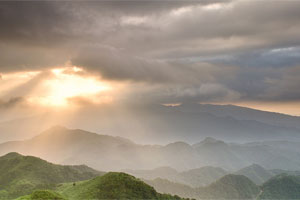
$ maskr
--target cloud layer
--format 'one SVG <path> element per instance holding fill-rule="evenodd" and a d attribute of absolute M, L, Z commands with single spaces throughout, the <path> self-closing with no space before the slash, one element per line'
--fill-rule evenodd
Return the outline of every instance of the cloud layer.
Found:
<path fill-rule="evenodd" d="M 236 102 L 247 101 L 280 102 L 300 101 L 300 93 L 298 89 L 300 82 L 300 23 L 300 1 L 246 1 L 240 0 L 224 1 L 215 1 L 125 1 L 54 2 L 50 1 L 42 2 L 0 2 L 0 71 L 3 77 L 6 73 L 25 71 L 42 71 L 59 66 L 63 66 L 67 63 L 81 67 L 89 73 L 96 74 L 107 81 L 127 82 L 126 101 L 137 101 L 167 103 L 188 101 L 201 102 Z M 11 91 L 11 95 L 2 96 L 1 107 L 6 107 L 25 95 L 24 89 Z M 23 88 L 37 83 L 36 78 L 27 82 Z"/>

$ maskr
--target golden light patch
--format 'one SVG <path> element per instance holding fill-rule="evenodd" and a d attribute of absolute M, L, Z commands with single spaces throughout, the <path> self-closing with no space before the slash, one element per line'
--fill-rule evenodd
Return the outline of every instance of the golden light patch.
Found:
<path fill-rule="evenodd" d="M 101 100 L 98 96 L 100 93 L 108 91 L 113 88 L 107 83 L 103 82 L 92 76 L 82 76 L 76 73 L 83 71 L 81 68 L 75 67 L 71 68 L 56 68 L 51 70 L 52 76 L 49 78 L 43 81 L 39 87 L 38 91 L 35 92 L 36 95 L 31 96 L 29 99 L 30 102 L 33 102 L 48 106 L 65 106 L 69 104 L 70 100 L 75 98 L 91 99 L 92 102 L 95 102 L 93 98 Z M 107 99 L 107 97 L 103 97 L 102 101 L 103 99 Z"/>

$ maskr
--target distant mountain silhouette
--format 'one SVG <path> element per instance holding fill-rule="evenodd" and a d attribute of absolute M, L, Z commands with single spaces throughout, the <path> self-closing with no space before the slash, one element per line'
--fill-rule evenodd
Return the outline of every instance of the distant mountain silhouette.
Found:
<path fill-rule="evenodd" d="M 129 114 L 121 109 L 117 109 L 114 107 L 108 107 L 99 112 L 92 113 L 83 116 L 79 115 L 63 120 L 56 119 L 52 116 L 42 115 L 25 118 L 16 119 L 0 123 L 1 141 L 16 140 L 34 136 L 43 130 L 54 124 L 66 124 L 70 127 L 87 127 L 91 130 L 104 130 L 106 134 L 118 135 L 129 138 L 137 142 L 157 144 L 168 143 L 172 141 L 182 141 L 190 143 L 194 143 L 202 140 L 207 137 L 211 137 L 226 141 L 242 143 L 255 141 L 270 140 L 281 140 L 300 141 L 300 117 L 291 116 L 277 113 L 261 111 L 253 109 L 230 105 L 215 105 L 191 103 L 183 103 L 182 105 L 173 107 L 161 105 L 132 105 L 128 106 Z"/>
<path fill-rule="evenodd" d="M 235 172 L 235 174 L 243 175 L 247 177 L 251 180 L 258 185 L 260 185 L 262 184 L 269 179 L 274 176 L 276 175 L 269 170 L 267 170 L 259 165 L 255 164 L 252 165 L 247 167 L 246 167 Z"/>
<path fill-rule="evenodd" d="M 256 163 L 267 169 L 299 170 L 300 164 L 300 151 L 297 145 L 290 145 L 290 143 L 279 141 L 277 145 L 272 145 L 264 142 L 242 144 L 230 143 L 211 138 L 204 139 L 203 141 L 192 145 L 182 142 L 177 142 L 166 145 L 141 145 L 124 138 L 97 134 L 77 129 L 74 130 L 61 127 L 54 127 L 45 131 L 39 135 L 31 139 L 23 141 L 7 142 L 0 145 L 0 156 L 10 152 L 18 152 L 27 155 L 31 155 L 39 157 L 55 163 L 66 164 L 85 164 L 99 170 L 108 171 L 112 170 L 116 171 L 126 169 L 152 169 L 164 166 L 169 166 L 177 170 L 183 171 L 208 166 L 220 167 L 226 170 L 235 171 L 250 165 Z"/>
<path fill-rule="evenodd" d="M 158 178 L 154 180 L 149 180 L 145 182 L 151 185 L 157 190 L 161 192 L 166 193 L 176 194 L 186 198 L 207 199 L 254 199 L 258 195 L 260 190 L 258 186 L 254 184 L 251 180 L 246 177 L 242 175 L 237 175 L 229 174 L 224 176 L 207 186 L 203 187 L 193 188 L 189 186 L 182 184 L 175 183 L 170 181 Z"/>
<path fill-rule="evenodd" d="M 185 171 L 179 172 L 172 168 L 168 167 L 164 167 L 156 168 L 152 170 L 126 170 L 124 171 L 128 173 L 140 178 L 151 180 L 158 178 L 167 180 L 173 182 L 187 185 L 191 187 L 198 187 L 207 185 L 215 181 L 225 175 L 229 173 L 227 172 L 221 168 L 217 167 L 206 166 L 204 167 L 198 168 Z"/>

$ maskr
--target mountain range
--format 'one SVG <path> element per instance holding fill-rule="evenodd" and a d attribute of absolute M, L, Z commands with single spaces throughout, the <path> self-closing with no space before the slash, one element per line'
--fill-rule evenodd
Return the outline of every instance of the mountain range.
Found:
<path fill-rule="evenodd" d="M 88 114 L 76 115 L 70 114 L 63 118 L 54 114 L 47 113 L 7 120 L 0 121 L 0 140 L 5 141 L 24 140 L 35 136 L 49 127 L 58 124 L 62 124 L 72 128 L 79 128 L 109 135 L 120 136 L 128 138 L 136 142 L 146 144 L 165 144 L 176 141 L 183 141 L 188 143 L 192 143 L 203 140 L 207 137 L 213 137 L 225 141 L 242 143 L 269 140 L 279 140 L 300 141 L 300 117 L 293 116 L 230 105 L 219 105 L 188 103 L 184 103 L 178 106 L 150 105 L 128 105 L 126 110 L 118 107 L 107 107 L 97 111 L 89 110 Z"/>
<path fill-rule="evenodd" d="M 193 188 L 189 186 L 169 181 L 165 179 L 157 178 L 153 180 L 145 180 L 146 183 L 154 187 L 158 191 L 164 193 L 168 193 L 188 198 L 203 199 L 268 199 L 295 200 L 300 198 L 300 176 L 289 175 L 285 174 L 281 174 L 273 177 L 264 183 L 260 186 L 258 186 L 245 176 L 243 175 L 237 175 L 229 174 L 224 176 L 212 183 L 204 187 Z"/>
<path fill-rule="evenodd" d="M 217 167 L 206 166 L 200 168 L 179 172 L 176 170 L 172 168 L 168 167 L 164 167 L 156 168 L 152 170 L 123 170 L 127 173 L 132 175 L 146 180 L 163 179 L 173 182 L 187 185 L 191 187 L 196 187 L 205 186 L 230 173 L 221 168 Z"/>
<path fill-rule="evenodd" d="M 1 157 L 0 158 L 0 199 L 14 199 L 14 198 L 31 200 L 30 199 L 48 200 L 51 199 L 107 199 L 167 199 L 180 200 L 181 197 L 157 193 L 154 188 L 146 184 L 140 180 L 130 175 L 124 173 L 110 172 L 108 173 L 100 172 L 86 166 L 65 166 L 53 164 L 39 158 L 31 156 L 24 156 L 13 152 Z"/>
<path fill-rule="evenodd" d="M 253 181 L 244 175 L 232 174 L 227 174 L 205 186 L 199 187 L 193 187 L 160 178 L 152 180 L 142 180 L 128 174 L 119 172 L 100 172 L 86 166 L 66 166 L 53 164 L 39 158 L 31 156 L 24 156 L 13 152 L 1 157 L 0 158 L 0 199 L 6 199 L 31 200 L 36 199 L 43 200 L 50 199 L 65 200 L 72 199 L 76 200 L 83 199 L 166 199 L 179 200 L 184 198 L 203 199 L 300 199 L 300 176 L 295 175 L 295 171 L 293 175 L 285 174 L 275 175 L 264 182 L 261 186 L 257 186 Z M 253 165 L 240 170 L 237 172 L 248 174 L 252 172 L 259 176 L 265 177 L 265 169 L 257 165 Z M 179 173 L 199 173 L 199 171 L 210 171 L 205 168 L 202 170 L 195 170 Z M 162 168 L 154 171 L 161 173 L 170 171 L 170 168 Z M 279 172 L 279 170 L 274 170 L 274 174 Z M 211 168 L 217 171 L 221 169 Z"/>
<path fill-rule="evenodd" d="M 235 143 L 229 143 L 209 137 L 198 143 L 191 145 L 184 142 L 176 142 L 165 145 L 145 145 L 137 144 L 125 138 L 105 135 L 101 135 L 77 129 L 73 130 L 62 127 L 52 127 L 31 139 L 22 141 L 13 141 L 0 144 L 0 156 L 10 152 L 18 152 L 22 154 L 40 157 L 54 163 L 78 165 L 79 164 L 85 164 L 98 170 L 109 171 L 111 170 L 118 171 L 126 169 L 151 169 L 164 166 L 168 166 L 180 171 L 184 171 L 207 166 L 220 167 L 228 171 L 235 171 L 253 164 L 257 164 L 267 169 L 299 170 L 300 166 L 300 153 L 299 146 L 300 142 L 277 141 L 269 142 L 254 142 L 241 144 Z"/>
<path fill-rule="evenodd" d="M 158 178 L 154 180 L 149 180 L 145 182 L 154 187 L 157 191 L 165 193 L 169 193 L 179 195 L 183 197 L 199 199 L 254 199 L 258 196 L 260 192 L 260 188 L 248 178 L 242 175 L 238 175 L 228 174 L 215 181 L 207 186 L 194 188 L 183 184 L 176 183 L 163 179 Z"/>
<path fill-rule="evenodd" d="M 152 180 L 159 182 L 158 180 L 161 179 L 171 182 L 185 185 L 193 188 L 206 186 L 214 182 L 220 178 L 224 176 L 229 174 L 242 175 L 248 178 L 257 185 L 261 185 L 270 179 L 276 176 L 281 174 L 285 174 L 293 176 L 300 176 L 300 171 L 290 171 L 279 169 L 266 169 L 261 166 L 257 164 L 253 164 L 236 171 L 227 171 L 219 167 L 207 166 L 190 170 L 178 172 L 178 171 L 172 168 L 168 167 L 162 167 L 150 170 L 123 170 L 127 173 L 140 178 L 151 181 Z"/>

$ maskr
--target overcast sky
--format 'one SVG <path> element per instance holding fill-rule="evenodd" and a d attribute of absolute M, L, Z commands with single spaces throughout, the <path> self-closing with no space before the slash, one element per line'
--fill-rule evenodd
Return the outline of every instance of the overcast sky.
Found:
<path fill-rule="evenodd" d="M 0 109 L 7 109 L 12 106 L 39 96 L 45 88 L 36 88 L 52 76 L 51 69 L 75 66 L 81 70 L 72 71 L 79 77 L 92 77 L 119 90 L 105 96 L 104 102 L 110 102 L 110 98 L 114 98 L 118 102 L 136 103 L 143 102 L 160 104 L 189 102 L 222 103 L 231 103 L 245 105 L 255 105 L 259 108 L 269 105 L 277 105 L 272 111 L 300 114 L 300 108 L 295 107 L 300 101 L 300 1 L 270 0 L 258 0 L 168 1 L 145 0 L 125 1 L 20 1 L 16 2 L 6 1 L 0 2 Z M 71 97 L 84 105 L 90 102 L 81 99 L 75 95 Z M 290 108 L 282 111 L 281 106 Z M 72 72 L 64 71 L 67 75 Z M 20 77 L 25 78 L 21 82 Z"/>

